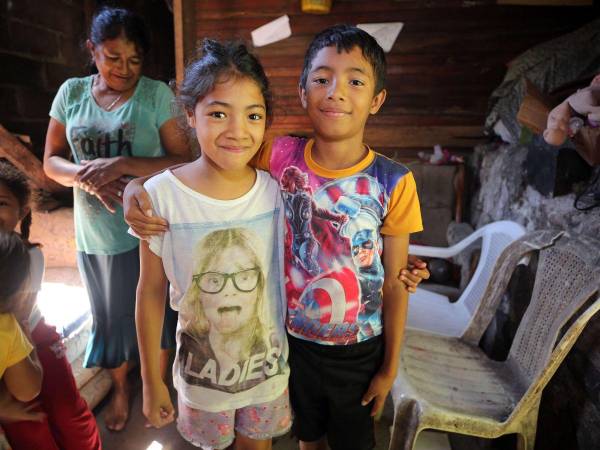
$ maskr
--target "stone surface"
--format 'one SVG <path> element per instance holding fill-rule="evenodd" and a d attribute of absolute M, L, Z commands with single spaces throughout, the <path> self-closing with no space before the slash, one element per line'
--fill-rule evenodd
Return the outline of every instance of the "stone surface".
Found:
<path fill-rule="evenodd" d="M 472 199 L 471 212 L 471 222 L 478 228 L 493 221 L 510 219 L 520 223 L 528 230 L 548 228 L 566 229 L 594 237 L 600 236 L 600 207 L 587 212 L 575 210 L 574 205 L 575 193 L 552 198 L 543 196 L 525 182 L 524 162 L 529 151 L 527 147 L 518 145 L 502 145 L 490 144 L 476 147 L 472 167 L 473 173 L 479 172 L 479 186 Z"/>

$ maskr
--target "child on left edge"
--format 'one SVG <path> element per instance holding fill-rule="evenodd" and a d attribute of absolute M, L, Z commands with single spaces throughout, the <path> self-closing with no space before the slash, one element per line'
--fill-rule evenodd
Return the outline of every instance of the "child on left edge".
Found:
<path fill-rule="evenodd" d="M 31 338 L 26 325 L 22 323 L 24 318 L 28 317 L 31 309 L 31 304 L 26 293 L 29 282 L 30 257 L 27 247 L 16 233 L 0 231 L 0 424 L 17 420 L 39 421 L 43 419 L 43 414 L 30 410 L 36 406 L 24 403 L 32 401 L 40 393 L 42 378 L 42 370 L 36 353 L 31 344 Z M 0 427 L 0 450 L 12 450 L 1 426 Z M 3 200 L 0 196 L 0 206 Z"/>
<path fill-rule="evenodd" d="M 100 437 L 94 417 L 77 389 L 70 365 L 65 355 L 60 336 L 53 326 L 46 324 L 42 315 L 35 302 L 35 297 L 40 289 L 44 271 L 44 258 L 39 246 L 29 243 L 29 230 L 31 223 L 30 188 L 25 177 L 9 163 L 0 161 L 0 231 L 11 232 L 20 224 L 20 235 L 28 247 L 31 261 L 29 295 L 34 303 L 26 324 L 31 331 L 32 342 L 37 352 L 44 373 L 41 392 L 38 398 L 41 410 L 45 413 L 46 418 L 38 422 L 23 420 L 2 424 L 8 439 L 14 450 L 58 450 L 101 450 Z"/>

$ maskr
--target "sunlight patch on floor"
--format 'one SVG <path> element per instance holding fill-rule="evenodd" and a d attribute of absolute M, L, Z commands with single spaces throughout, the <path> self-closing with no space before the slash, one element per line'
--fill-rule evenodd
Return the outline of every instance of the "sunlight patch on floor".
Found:
<path fill-rule="evenodd" d="M 78 327 L 90 315 L 90 306 L 87 293 L 81 282 L 77 269 L 67 268 L 47 268 L 42 286 L 37 298 L 37 303 L 47 323 L 56 327 L 58 332 L 68 335 Z"/>

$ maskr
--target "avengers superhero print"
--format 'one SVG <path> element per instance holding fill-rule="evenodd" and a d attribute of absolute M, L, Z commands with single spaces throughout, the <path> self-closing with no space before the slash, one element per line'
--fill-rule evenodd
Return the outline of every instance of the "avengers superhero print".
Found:
<path fill-rule="evenodd" d="M 286 227 L 285 240 L 285 278 L 288 307 L 287 328 L 291 335 L 324 344 L 342 345 L 360 342 L 382 333 L 381 307 L 384 272 L 381 258 L 383 247 L 380 229 L 390 207 L 390 198 L 399 180 L 409 172 L 405 166 L 375 153 L 372 163 L 357 173 L 337 178 L 320 177 L 306 165 L 304 154 L 305 140 L 283 138 L 273 147 L 270 162 L 271 173 L 279 182 L 285 208 Z"/>

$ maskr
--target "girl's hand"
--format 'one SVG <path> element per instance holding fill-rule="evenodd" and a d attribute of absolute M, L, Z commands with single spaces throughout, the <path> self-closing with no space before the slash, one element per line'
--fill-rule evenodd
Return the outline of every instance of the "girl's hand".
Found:
<path fill-rule="evenodd" d="M 81 160 L 82 167 L 77 174 L 74 180 L 75 184 L 83 188 L 86 192 L 93 193 L 103 186 L 120 178 L 124 174 L 121 170 L 121 163 L 124 157 L 113 157 L 109 158 L 97 158 L 93 160 Z"/>
<path fill-rule="evenodd" d="M 128 183 L 123 194 L 123 207 L 125 220 L 139 237 L 143 239 L 147 239 L 152 236 L 168 231 L 168 223 L 165 219 L 155 216 L 153 212 L 151 200 L 143 186 L 143 182 L 137 178 Z"/>
<path fill-rule="evenodd" d="M 416 256 L 412 255 L 408 255 L 408 265 L 407 269 L 403 269 L 400 274 L 400 278 L 407 288 L 410 293 L 414 293 L 417 287 L 424 278 L 426 280 L 430 278 L 430 273 L 427 268 L 427 264 Z"/>
<path fill-rule="evenodd" d="M 171 401 L 169 392 L 167 387 L 161 380 L 154 386 L 148 386 L 144 385 L 143 392 L 143 413 L 149 422 L 149 426 L 160 428 L 174 421 L 175 415 L 175 411 Z"/>

